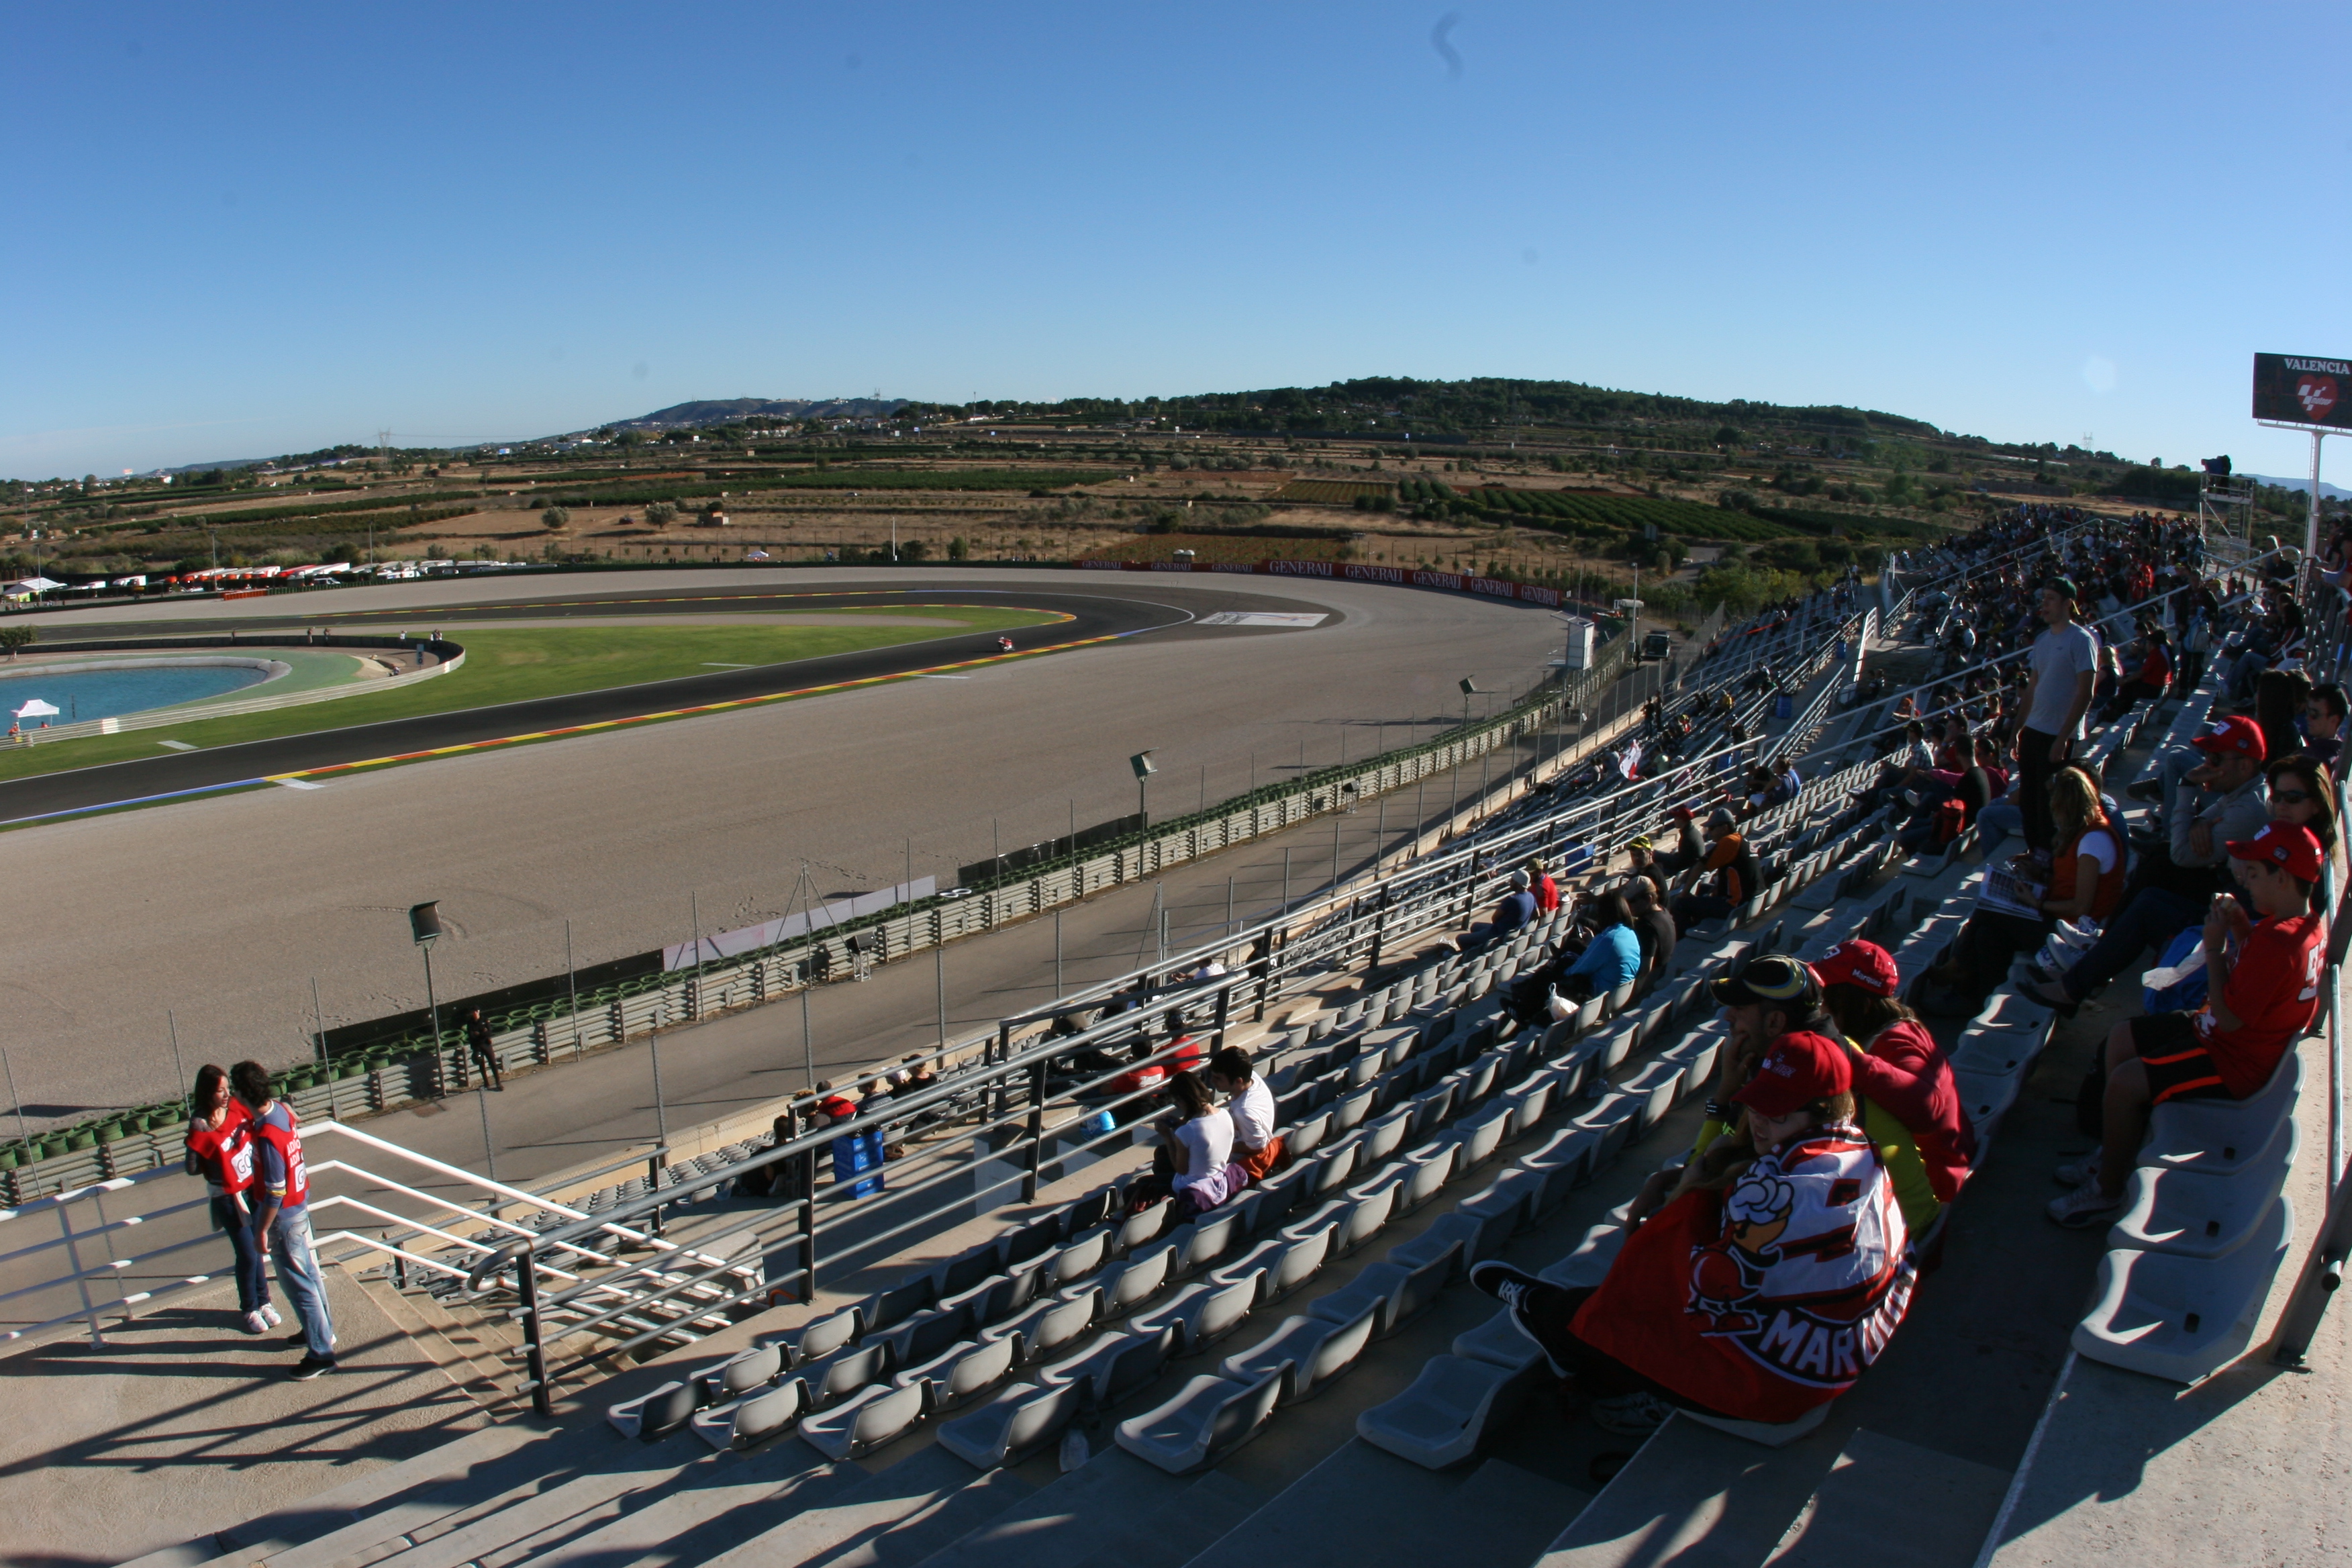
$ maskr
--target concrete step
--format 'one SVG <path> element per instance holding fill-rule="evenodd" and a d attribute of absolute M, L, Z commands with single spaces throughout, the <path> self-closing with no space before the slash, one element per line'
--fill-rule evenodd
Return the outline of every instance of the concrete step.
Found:
<path fill-rule="evenodd" d="M 925 1568 L 1077 1568 L 1094 1559 L 1109 1521 L 1158 1513 L 1191 1488 L 1192 1479 L 1170 1476 L 1114 1446 L 1097 1454 L 1087 1464 L 1038 1489 L 1034 1495 L 920 1561 Z"/>
<path fill-rule="evenodd" d="M 1585 1502 L 1584 1493 L 1494 1459 L 1452 1472 L 1429 1471 L 1357 1439 L 1353 1439 L 1192 1559 L 1193 1568 L 1221 1568 L 1237 1561 L 1272 1561 L 1294 1568 L 1418 1568 L 1432 1563 L 1467 1559 L 1499 1565 L 1530 1563 Z"/>
<path fill-rule="evenodd" d="M 631 1563 L 647 1568 L 709 1562 L 773 1526 L 778 1519 L 799 1510 L 823 1508 L 869 1479 L 858 1467 L 831 1463 L 788 1436 L 746 1454 L 715 1453 L 708 1466 L 698 1464 L 675 1489 L 600 1527 L 573 1537 L 534 1560 L 535 1563 L 599 1568 Z M 700 1444 L 688 1433 L 668 1439 Z"/>
<path fill-rule="evenodd" d="M 486 1326 L 463 1322 L 442 1303 L 421 1292 L 401 1292 L 381 1277 L 361 1279 L 361 1285 L 388 1319 L 402 1329 L 417 1348 L 476 1403 L 495 1414 L 506 1414 L 527 1406 L 528 1399 L 518 1400 L 514 1388 L 517 1378 L 514 1367 L 499 1353 L 506 1348 Z"/>
<path fill-rule="evenodd" d="M 534 1478 L 511 1492 L 404 1536 L 405 1544 L 387 1542 L 382 1550 L 344 1559 L 336 1568 L 361 1568 L 380 1562 L 408 1568 L 504 1568 L 600 1528 L 621 1516 L 649 1505 L 678 1486 L 692 1469 L 719 1457 L 684 1433 L 658 1445 L 636 1444 L 606 1430 L 600 1453 L 590 1451 L 577 1468 L 561 1476 Z"/>
<path fill-rule="evenodd" d="M 1818 1440 L 1800 1441 L 1783 1448 L 1769 1449 L 1677 1415 L 1652 1436 L 1540 1556 L 1537 1568 L 1625 1568 L 1671 1563 L 1675 1568 L 1759 1568 L 1771 1557 L 1825 1477 L 1835 1454 Z"/>
<path fill-rule="evenodd" d="M 1192 1484 L 1154 1515 L 1103 1520 L 1103 1541 L 1083 1568 L 1181 1568 L 1270 1500 L 1263 1491 L 1214 1469 L 1192 1479 Z"/>
<path fill-rule="evenodd" d="M 1853 1432 L 1814 1494 L 1769 1558 L 1770 1568 L 1848 1568 L 1865 1560 L 1878 1568 L 1970 1568 L 1995 1521 L 2011 1478 L 2005 1472 L 1865 1430 Z"/>
<path fill-rule="evenodd" d="M 708 1562 L 709 1568 L 908 1568 L 1030 1499 L 1035 1489 L 1003 1469 L 981 1473 L 943 1447 L 933 1445 L 798 1513 Z"/>

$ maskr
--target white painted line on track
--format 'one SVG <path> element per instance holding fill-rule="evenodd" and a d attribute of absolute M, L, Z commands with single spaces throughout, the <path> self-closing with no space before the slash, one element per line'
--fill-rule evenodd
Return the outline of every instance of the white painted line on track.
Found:
<path fill-rule="evenodd" d="M 919 672 L 916 678 L 924 679 L 947 679 L 961 680 L 973 679 L 969 676 L 942 674 L 922 673 Z"/>
<path fill-rule="evenodd" d="M 289 778 L 281 778 L 272 781 L 284 787 L 301 790 L 316 790 L 327 787 L 324 784 Z"/>
<path fill-rule="evenodd" d="M 703 668 L 747 668 L 759 667 L 751 664 L 727 663 L 705 661 Z"/>
<path fill-rule="evenodd" d="M 181 752 L 189 752 L 199 748 L 190 743 L 173 740 L 163 740 L 156 742 L 159 746 Z"/>

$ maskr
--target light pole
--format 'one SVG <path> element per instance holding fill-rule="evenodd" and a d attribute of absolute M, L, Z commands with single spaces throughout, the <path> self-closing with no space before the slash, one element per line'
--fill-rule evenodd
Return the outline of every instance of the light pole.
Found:
<path fill-rule="evenodd" d="M 428 998 L 428 1012 L 436 1061 L 443 1048 L 436 993 L 429 959 L 433 944 L 444 932 L 436 900 L 420 903 L 409 910 L 413 940 L 423 954 Z M 487 1111 L 486 1086 L 478 1076 L 474 1083 L 485 1148 L 486 1173 L 491 1181 L 496 1181 L 494 1148 Z"/>
<path fill-rule="evenodd" d="M 1139 786 L 1139 813 L 1141 826 L 1148 829 L 1150 826 L 1148 808 L 1148 778 L 1158 770 L 1151 760 L 1154 749 L 1148 749 L 1130 756 L 1130 764 Z"/>

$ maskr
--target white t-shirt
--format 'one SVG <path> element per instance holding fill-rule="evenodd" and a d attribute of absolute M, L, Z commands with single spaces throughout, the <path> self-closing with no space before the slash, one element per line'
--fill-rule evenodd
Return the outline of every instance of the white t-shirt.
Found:
<path fill-rule="evenodd" d="M 2075 847 L 2076 856 L 2094 858 L 2102 876 L 2116 869 L 2121 850 L 2120 846 L 2110 829 L 2096 829 L 2084 835 Z"/>
<path fill-rule="evenodd" d="M 1244 1150 L 1255 1152 L 1264 1149 L 1275 1134 L 1276 1113 L 1275 1098 L 1263 1075 L 1254 1075 L 1247 1087 L 1229 1100 L 1225 1108 L 1234 1123 L 1234 1140 Z"/>
<path fill-rule="evenodd" d="M 2088 627 L 2077 623 L 2063 628 L 2046 628 L 2032 647 L 2031 660 L 2036 679 L 2033 703 L 2026 717 L 2025 728 L 2058 738 L 2072 738 L 2066 721 L 2074 702 L 2078 676 L 2096 670 L 2099 654 L 2098 640 Z"/>
<path fill-rule="evenodd" d="M 1234 1138 L 1234 1122 L 1226 1110 L 1221 1107 L 1179 1126 L 1176 1136 L 1187 1151 L 1187 1173 L 1176 1175 L 1173 1182 L 1174 1190 L 1181 1192 L 1230 1163 Z"/>

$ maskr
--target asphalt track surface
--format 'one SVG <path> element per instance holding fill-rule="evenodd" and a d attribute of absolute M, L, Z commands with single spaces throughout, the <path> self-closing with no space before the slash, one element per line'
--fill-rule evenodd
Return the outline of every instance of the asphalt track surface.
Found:
<path fill-rule="evenodd" d="M 404 920 L 409 904 L 437 899 L 449 931 L 431 957 L 443 1000 L 563 971 L 567 945 L 583 966 L 774 917 L 804 890 L 828 896 L 928 875 L 952 879 L 960 865 L 1137 810 L 1129 754 L 1155 750 L 1150 806 L 1161 816 L 1439 731 L 1462 720 L 1461 678 L 1505 694 L 1538 681 L 1558 647 L 1554 617 L 1532 607 L 1360 583 L 1010 569 L 887 574 L 844 568 L 809 572 L 709 571 L 407 584 L 236 602 L 83 610 L 42 618 L 44 640 L 164 629 L 198 633 L 331 621 L 478 622 L 513 601 L 663 598 L 700 614 L 712 593 L 847 592 L 941 603 L 1090 601 L 1102 620 L 1014 635 L 1056 642 L 1096 624 L 1110 635 L 1068 651 L 682 718 L 323 777 L 324 788 L 252 788 L 20 826 L 5 837 L 15 922 L 0 960 L 9 1065 L 35 1122 L 170 1097 L 202 1061 L 299 1060 L 319 1017 L 329 1026 L 424 1005 L 424 972 Z M 823 1060 L 860 1060 L 927 1031 L 926 976 L 852 988 L 860 997 L 906 986 L 914 1005 L 819 1021 Z M 1136 906 L 1088 939 L 1087 970 L 1131 964 L 1150 925 L 1148 887 Z M 1011 979 L 984 985 L 960 947 L 947 955 L 951 1022 L 988 1012 Z M 1234 607 L 1324 614 L 1315 630 L 1204 627 L 1197 616 Z M 1241 912 L 1279 901 L 1283 857 L 1272 847 L 1242 868 Z M 1331 827 L 1299 840 L 1295 891 L 1327 875 Z M 1227 868 L 1205 867 L 1187 927 L 1222 918 Z M 1050 922 L 1024 941 L 1024 995 L 1051 975 Z M 746 1016 L 749 1036 L 786 1040 L 796 1023 L 772 1007 Z M 956 650 L 952 640 L 880 651 L 925 665 Z M 676 689 L 636 688 L 632 712 L 677 707 Z M 764 672 L 778 686 L 814 685 L 804 664 Z M 573 1102 L 562 1121 L 580 1129 L 604 1119 Z M 717 672 L 701 691 L 731 690 L 745 672 Z M 1388 802 L 1390 831 L 1424 802 Z M 553 1123 L 539 1128 L 552 1159 L 568 1141 Z M 1370 809 L 1344 823 L 1369 848 Z M 434 739 L 476 720 L 445 714 Z M 1450 781 L 1436 780 L 1424 805 L 1434 814 Z"/>
<path fill-rule="evenodd" d="M 1060 614 L 1066 621 L 1015 631 L 1013 655 L 999 651 L 996 632 L 951 635 L 848 653 L 374 723 L 357 722 L 309 733 L 0 782 L 0 825 L 289 777 L 312 778 L 355 767 L 418 760 L 433 754 L 572 736 L 627 723 L 651 721 L 1027 658 L 1075 652 L 1108 640 L 1184 627 L 1197 612 L 1160 599 L 1103 593 L 983 590 L 963 584 L 881 591 L 590 594 L 467 608 L 465 620 L 524 625 L 693 613 L 765 614 L 898 607 L 952 610 L 956 602 Z M 429 607 L 408 611 L 263 617 L 239 624 L 239 633 L 298 632 L 306 626 L 393 622 L 427 631 L 448 612 Z M 132 637 L 187 635 L 185 621 L 159 618 L 110 624 L 106 635 Z M 1213 609 L 1285 607 L 1264 595 L 1183 594 Z M 367 701 L 363 694 L 313 711 L 328 725 Z M 1250 628 L 1200 628 L 1247 636 Z"/>

